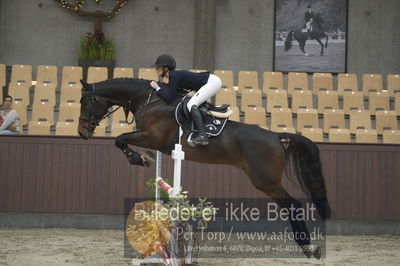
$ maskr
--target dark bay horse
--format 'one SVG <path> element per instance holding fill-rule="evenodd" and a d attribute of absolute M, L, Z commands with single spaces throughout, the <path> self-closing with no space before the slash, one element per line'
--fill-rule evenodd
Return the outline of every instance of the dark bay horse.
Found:
<path fill-rule="evenodd" d="M 321 46 L 321 50 L 320 55 L 322 56 L 324 53 L 324 46 L 321 39 L 326 38 L 325 44 L 325 48 L 329 47 L 328 46 L 328 35 L 324 31 L 322 25 L 323 22 L 321 14 L 317 13 L 314 18 L 312 25 L 312 29 L 310 33 L 302 31 L 305 28 L 300 27 L 294 30 L 290 31 L 285 41 L 285 51 L 289 51 L 292 47 L 292 40 L 293 38 L 298 41 L 300 50 L 302 51 L 304 55 L 308 56 L 305 50 L 305 45 L 308 38 L 316 40 Z"/>
<path fill-rule="evenodd" d="M 243 170 L 248 176 L 254 187 L 274 199 L 280 207 L 301 209 L 301 202 L 291 197 L 282 186 L 281 181 L 285 167 L 285 163 L 291 160 L 294 166 L 293 170 L 302 189 L 314 202 L 322 219 L 330 218 L 330 207 L 327 199 L 325 183 L 322 173 L 318 147 L 308 139 L 300 135 L 273 132 L 262 129 L 258 126 L 229 121 L 220 136 L 210 139 L 210 145 L 191 147 L 186 142 L 188 133 L 183 134 L 182 143 L 186 159 L 203 163 L 220 164 L 228 164 Z M 171 104 L 167 104 L 159 98 L 149 85 L 150 81 L 138 79 L 113 79 L 93 84 L 88 84 L 82 81 L 83 87 L 81 102 L 81 110 L 78 130 L 81 137 L 86 140 L 93 136 L 93 132 L 99 121 L 107 115 L 109 107 L 117 105 L 134 114 L 137 128 L 134 132 L 122 134 L 116 138 L 115 144 L 127 157 L 130 163 L 136 165 L 146 165 L 150 162 L 148 156 L 141 155 L 129 148 L 128 144 L 161 151 L 170 154 L 174 139 L 178 132 L 178 126 L 174 117 L 174 110 L 180 99 Z M 296 242 L 302 247 L 311 247 L 309 235 L 305 222 L 291 217 L 290 221 L 295 235 L 306 234 L 306 238 L 295 238 Z M 302 250 L 308 256 L 320 257 L 320 247 Z M 286 150 L 281 140 L 288 140 L 290 143 Z M 161 87 L 167 86 L 160 83 Z"/>

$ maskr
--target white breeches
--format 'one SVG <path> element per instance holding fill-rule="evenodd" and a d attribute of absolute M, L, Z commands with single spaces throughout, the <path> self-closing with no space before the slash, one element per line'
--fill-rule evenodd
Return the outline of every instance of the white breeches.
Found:
<path fill-rule="evenodd" d="M 199 106 L 206 101 L 212 97 L 221 89 L 222 85 L 222 83 L 219 77 L 215 75 L 211 74 L 210 75 L 207 83 L 198 90 L 195 95 L 191 98 L 187 104 L 187 107 L 190 112 L 192 106 L 194 105 Z"/>

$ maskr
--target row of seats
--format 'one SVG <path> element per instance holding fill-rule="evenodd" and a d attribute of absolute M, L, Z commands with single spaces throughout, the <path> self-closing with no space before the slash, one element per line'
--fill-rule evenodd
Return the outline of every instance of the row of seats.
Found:
<path fill-rule="evenodd" d="M 64 136 L 77 136 L 78 134 L 77 130 L 78 126 L 78 122 L 71 120 L 65 121 L 60 121 L 56 123 L 55 130 L 55 135 Z M 30 121 L 28 125 L 28 134 L 33 135 L 51 135 L 51 126 L 49 122 L 45 120 L 39 119 L 39 121 Z M 132 132 L 136 125 L 130 125 L 125 122 L 127 121 L 121 121 L 118 123 L 112 123 L 110 130 L 110 136 L 115 137 L 123 133 Z M 106 124 L 101 124 L 95 128 L 94 136 L 97 137 L 106 136 Z"/>
<path fill-rule="evenodd" d="M 356 74 L 338 74 L 337 81 L 337 86 L 334 90 L 334 81 L 332 73 L 314 73 L 312 76 L 312 85 L 310 89 L 309 84 L 308 75 L 307 73 L 289 72 L 287 76 L 287 87 L 284 86 L 284 77 L 282 72 L 263 72 L 263 76 L 262 89 L 267 95 L 270 89 L 277 90 L 286 90 L 290 94 L 297 90 L 309 90 L 315 95 L 322 91 L 337 91 L 339 95 L 343 95 L 344 92 L 349 91 L 359 92 L 358 77 Z M 368 95 L 372 92 L 376 92 L 387 91 L 392 97 L 396 91 L 400 92 L 400 75 L 396 74 L 391 74 L 387 76 L 387 87 L 383 86 L 382 74 L 362 74 L 362 92 L 364 95 Z M 247 89 L 251 89 L 255 90 L 260 88 L 258 80 L 258 72 L 254 71 L 238 71 L 238 83 L 237 87 L 233 85 L 234 78 L 233 71 L 217 70 L 213 73 L 221 78 L 224 87 L 229 88 L 237 88 L 237 90 L 241 92 Z"/>
<path fill-rule="evenodd" d="M 313 95 L 310 91 L 296 91 L 289 97 L 286 90 L 270 90 L 266 97 L 266 103 L 267 111 L 270 112 L 276 108 L 291 107 L 294 113 L 303 108 L 317 108 L 319 113 L 323 113 L 327 109 L 343 109 L 347 115 L 353 110 L 370 110 L 373 115 L 379 110 L 391 110 L 391 98 L 387 92 L 372 92 L 369 96 L 365 96 L 360 92 L 345 92 L 343 96 L 339 96 L 337 92 L 333 91 L 320 91 L 317 96 Z M 226 88 L 219 91 L 215 98 L 215 104 L 229 104 L 232 106 L 240 106 L 240 109 L 243 110 L 249 107 L 263 107 L 263 94 L 258 90 L 248 90 L 238 94 L 235 90 Z M 395 93 L 394 99 L 393 110 L 400 114 L 400 93 Z M 240 100 L 240 104 L 237 104 L 238 97 Z"/>
<path fill-rule="evenodd" d="M 321 132 L 328 133 L 330 129 L 347 129 L 345 115 L 343 110 L 328 109 L 324 111 L 322 118 L 322 129 L 320 126 L 320 117 L 316 109 L 300 109 L 296 116 L 293 115 L 292 110 L 288 108 L 273 109 L 270 116 L 270 130 L 277 132 L 285 132 L 285 131 L 302 133 L 305 130 L 312 128 L 317 129 L 321 128 Z M 373 129 L 372 124 L 371 115 L 369 111 L 365 110 L 355 110 L 350 113 L 348 127 L 350 133 L 354 135 L 358 129 L 369 130 Z M 387 130 L 391 130 L 398 131 L 398 126 L 397 115 L 392 111 L 377 111 L 375 118 L 375 129 L 377 133 L 381 135 Z M 266 115 L 266 110 L 263 108 L 250 108 L 244 111 L 244 123 L 257 125 L 264 128 L 268 128 L 267 123 L 268 118 Z M 295 130 L 293 120 L 294 116 L 296 118 L 297 125 Z"/>

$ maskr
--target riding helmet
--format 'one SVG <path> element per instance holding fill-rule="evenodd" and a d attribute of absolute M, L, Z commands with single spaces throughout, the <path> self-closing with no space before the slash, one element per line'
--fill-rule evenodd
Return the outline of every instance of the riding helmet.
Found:
<path fill-rule="evenodd" d="M 160 66 L 169 68 L 170 69 L 175 69 L 176 65 L 176 61 L 175 60 L 172 56 L 164 54 L 165 55 L 160 55 L 157 59 L 153 67 L 160 67 Z"/>

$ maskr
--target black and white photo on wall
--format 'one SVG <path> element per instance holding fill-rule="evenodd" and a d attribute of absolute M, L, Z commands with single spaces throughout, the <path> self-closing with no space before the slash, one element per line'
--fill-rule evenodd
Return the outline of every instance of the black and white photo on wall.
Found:
<path fill-rule="evenodd" d="M 322 72 L 339 73 L 346 72 L 347 26 L 347 20 L 348 0 L 275 0 L 275 20 L 274 71 L 287 72 L 309 72 L 307 73 Z"/>

